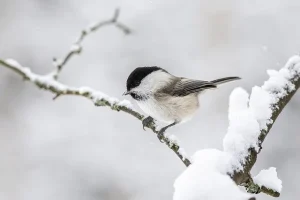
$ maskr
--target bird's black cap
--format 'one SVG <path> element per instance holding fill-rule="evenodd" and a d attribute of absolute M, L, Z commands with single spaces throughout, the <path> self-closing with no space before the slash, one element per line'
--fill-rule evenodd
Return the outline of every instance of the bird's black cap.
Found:
<path fill-rule="evenodd" d="M 127 80 L 127 91 L 130 91 L 131 89 L 136 87 L 140 85 L 141 82 L 145 77 L 153 72 L 160 70 L 164 70 L 162 68 L 155 66 L 151 66 L 153 67 L 139 67 L 132 71 Z"/>

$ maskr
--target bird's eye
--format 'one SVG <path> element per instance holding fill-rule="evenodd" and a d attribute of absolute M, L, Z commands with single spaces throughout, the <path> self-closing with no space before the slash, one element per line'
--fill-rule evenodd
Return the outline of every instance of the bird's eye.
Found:
<path fill-rule="evenodd" d="M 144 99 L 143 96 L 133 92 L 131 94 L 130 92 L 131 97 L 136 100 L 139 101 Z"/>
<path fill-rule="evenodd" d="M 139 93 L 131 92 L 130 93 L 131 97 L 136 100 L 139 101 L 146 100 L 147 98 L 147 96 Z"/>
<path fill-rule="evenodd" d="M 137 99 L 137 94 L 135 93 L 131 93 L 129 94 L 133 97 L 131 98 Z"/>

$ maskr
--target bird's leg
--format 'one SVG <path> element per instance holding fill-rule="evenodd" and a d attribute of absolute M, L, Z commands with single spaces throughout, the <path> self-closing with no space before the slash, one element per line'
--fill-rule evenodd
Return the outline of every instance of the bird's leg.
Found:
<path fill-rule="evenodd" d="M 157 135 L 158 139 L 162 142 L 162 139 L 166 130 L 170 127 L 171 127 L 177 124 L 178 122 L 175 121 L 175 122 L 164 127 L 160 129 L 160 130 Z"/>
<path fill-rule="evenodd" d="M 148 117 L 142 120 L 143 128 L 145 131 L 145 127 L 148 127 L 152 124 L 150 123 L 154 123 L 154 119 L 150 116 L 148 116 Z"/>

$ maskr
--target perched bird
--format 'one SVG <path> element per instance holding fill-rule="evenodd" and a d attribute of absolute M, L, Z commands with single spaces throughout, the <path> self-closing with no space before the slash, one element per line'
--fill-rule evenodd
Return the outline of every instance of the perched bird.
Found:
<path fill-rule="evenodd" d="M 149 116 L 143 120 L 143 127 L 147 126 L 154 119 L 168 124 L 159 131 L 158 137 L 161 141 L 164 132 L 170 127 L 188 120 L 192 118 L 199 107 L 199 102 L 198 95 L 202 93 L 205 90 L 217 88 L 217 85 L 240 79 L 239 77 L 227 77 L 218 79 L 211 81 L 195 80 L 182 77 L 176 77 L 160 67 L 153 66 L 151 67 L 139 67 L 132 71 L 127 80 L 127 90 L 123 95 L 131 95 L 132 98 L 136 100 L 140 108 Z"/>

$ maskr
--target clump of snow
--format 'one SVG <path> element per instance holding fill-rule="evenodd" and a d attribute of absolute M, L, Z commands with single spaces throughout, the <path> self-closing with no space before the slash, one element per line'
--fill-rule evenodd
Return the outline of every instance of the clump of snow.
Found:
<path fill-rule="evenodd" d="M 296 56 L 291 57 L 286 64 L 284 68 L 288 69 L 290 72 L 292 76 L 296 76 L 300 77 L 299 74 L 300 76 L 300 56 L 298 55 L 294 55 Z"/>
<path fill-rule="evenodd" d="M 165 133 L 165 138 L 166 136 L 169 140 L 172 146 L 173 144 L 178 145 L 179 144 L 179 140 L 175 135 L 171 135 L 167 136 Z"/>
<path fill-rule="evenodd" d="M 5 61 L 6 63 L 15 67 L 19 69 L 23 67 L 15 60 L 13 59 L 6 59 Z"/>
<path fill-rule="evenodd" d="M 287 91 L 292 91 L 296 88 L 295 87 L 290 81 L 293 79 L 297 79 L 296 80 L 300 77 L 300 56 L 296 55 L 292 57 L 291 57 L 283 68 L 278 71 L 274 70 L 268 70 L 267 72 L 270 77 L 268 81 L 266 81 L 262 87 L 264 90 L 275 93 L 278 98 L 283 98 L 281 97 L 285 96 Z"/>
<path fill-rule="evenodd" d="M 118 104 L 119 103 L 119 99 L 118 99 L 114 97 L 108 97 L 106 100 L 112 104 Z"/>
<path fill-rule="evenodd" d="M 80 52 L 81 50 L 81 46 L 77 44 L 73 44 L 70 49 L 71 52 Z"/>
<path fill-rule="evenodd" d="M 127 100 L 123 100 L 119 102 L 118 105 L 119 106 L 123 106 L 130 109 L 133 109 L 133 106 L 131 102 Z"/>
<path fill-rule="evenodd" d="M 225 152 L 220 151 L 215 149 L 207 149 L 196 152 L 193 156 L 193 162 L 176 180 L 174 184 L 175 191 L 173 196 L 173 200 L 219 200 L 227 199 L 234 200 L 247 200 L 253 196 L 242 191 L 241 191 L 237 185 L 233 181 L 226 173 L 226 169 L 222 167 L 227 166 L 230 159 L 230 155 Z"/>
<path fill-rule="evenodd" d="M 100 101 L 104 100 L 108 102 L 112 105 L 115 105 L 127 107 L 128 109 L 132 109 L 133 106 L 132 106 L 131 102 L 127 100 L 123 100 L 121 101 L 116 98 L 112 97 L 109 96 L 99 91 L 97 91 L 89 87 L 80 87 L 79 89 L 78 87 L 79 94 L 83 95 L 84 94 L 89 94 L 89 95 L 96 104 L 99 100 Z"/>
<path fill-rule="evenodd" d="M 91 93 L 89 94 L 95 93 L 95 90 L 89 87 L 83 86 L 79 88 L 78 89 L 79 93 L 82 94 Z"/>
<path fill-rule="evenodd" d="M 291 91 L 295 89 L 293 84 L 291 83 L 289 79 L 290 79 L 291 75 L 287 69 L 284 68 L 279 71 L 273 70 L 267 70 L 267 72 L 270 77 L 264 84 L 262 87 L 265 91 L 268 91 L 272 93 L 276 93 L 276 95 L 278 98 L 278 100 L 286 95 L 288 91 Z"/>
<path fill-rule="evenodd" d="M 229 126 L 228 131 L 224 138 L 223 143 L 224 151 L 229 153 L 234 156 L 239 163 L 243 164 L 248 153 L 248 148 L 254 148 L 258 151 L 259 150 L 258 143 L 258 138 L 260 131 L 259 123 L 258 123 L 252 110 L 248 108 L 249 100 L 249 95 L 244 89 L 240 88 L 236 88 L 230 95 L 229 112 Z M 235 162 L 235 170 L 242 170 L 241 165 Z"/>
<path fill-rule="evenodd" d="M 278 192 L 280 193 L 282 189 L 282 181 L 278 178 L 276 168 L 272 167 L 268 168 L 270 169 L 265 170 L 261 170 L 258 175 L 253 178 L 254 182 L 260 186 L 264 186 L 268 188 Z"/>
<path fill-rule="evenodd" d="M 261 87 L 256 86 L 252 88 L 251 98 L 250 96 L 249 106 L 252 111 L 255 118 L 258 121 L 260 129 L 267 129 L 267 125 L 272 122 L 271 118 L 272 114 L 272 106 L 275 102 L 276 104 L 276 99 L 266 91 L 261 88 Z"/>
<path fill-rule="evenodd" d="M 29 69 L 31 68 L 24 67 L 15 60 L 11 59 L 6 59 L 5 62 L 9 65 L 13 67 L 17 70 L 25 74 L 27 78 L 31 79 L 30 78 L 32 74 L 31 70 Z"/>
<path fill-rule="evenodd" d="M 231 162 L 232 158 L 231 154 L 227 153 L 228 152 L 221 151 L 217 149 L 202 149 L 204 150 L 200 150 L 194 153 L 192 157 L 192 162 L 196 164 L 203 164 L 203 167 L 206 167 L 211 169 L 216 170 L 221 173 L 225 175 L 226 175 L 229 169 Z"/>
<path fill-rule="evenodd" d="M 54 88 L 58 91 L 59 91 L 63 94 L 67 91 L 65 90 L 70 90 L 75 89 L 70 87 L 69 87 L 53 79 L 52 77 L 48 76 L 40 76 L 32 73 L 30 76 L 30 80 L 34 82 L 36 82 L 45 86 L 49 88 L 50 87 Z"/>
<path fill-rule="evenodd" d="M 181 156 L 182 154 L 183 160 L 182 158 L 183 161 L 189 158 L 188 157 L 188 156 L 184 149 L 185 148 L 180 147 L 178 151 Z"/>

